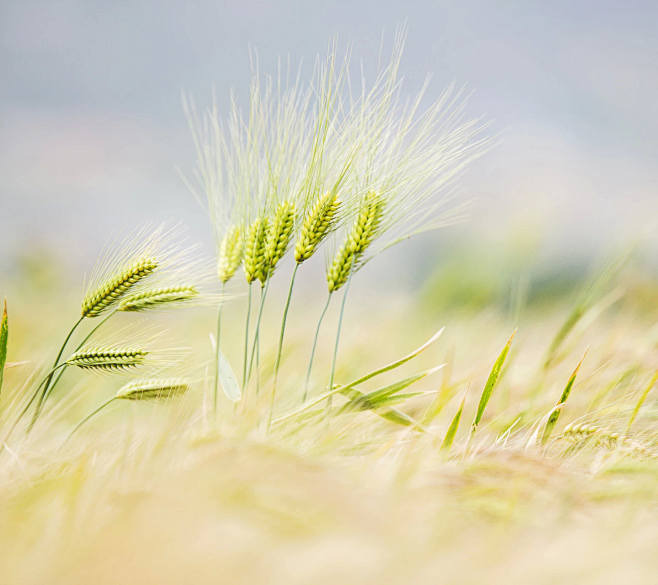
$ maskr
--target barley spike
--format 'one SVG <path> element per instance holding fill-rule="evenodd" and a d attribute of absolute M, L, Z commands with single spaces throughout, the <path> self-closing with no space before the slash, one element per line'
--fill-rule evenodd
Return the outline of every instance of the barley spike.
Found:
<path fill-rule="evenodd" d="M 199 294 L 196 288 L 190 285 L 178 285 L 180 286 L 161 287 L 148 290 L 128 296 L 120 300 L 117 310 L 125 312 L 137 312 L 152 309 L 160 308 L 170 303 L 187 301 L 195 297 Z"/>
<path fill-rule="evenodd" d="M 246 238 L 243 262 L 243 267 L 246 279 L 249 284 L 258 278 L 262 277 L 264 272 L 265 258 L 265 242 L 267 234 L 268 221 L 267 217 L 262 216 L 255 219 L 249 227 Z"/>
<path fill-rule="evenodd" d="M 138 366 L 144 363 L 145 359 L 149 352 L 141 349 L 131 348 L 86 348 L 76 352 L 69 357 L 66 362 L 69 365 L 90 370 L 119 371 L 132 367 Z"/>
<path fill-rule="evenodd" d="M 189 388 L 189 383 L 185 380 L 180 378 L 152 379 L 147 378 L 145 379 L 136 379 L 124 385 L 118 392 L 115 398 L 120 399 L 161 403 L 170 398 L 179 396 L 186 393 Z"/>
<path fill-rule="evenodd" d="M 115 276 L 95 290 L 86 295 L 82 304 L 82 317 L 95 317 L 101 314 L 112 305 L 132 287 L 141 280 L 150 274 L 157 268 L 158 264 L 155 258 L 146 256 L 136 260 L 127 266 Z"/>
<path fill-rule="evenodd" d="M 380 225 L 383 206 L 381 198 L 374 192 L 369 192 L 365 197 L 360 211 L 349 234 L 336 255 L 331 266 L 328 271 L 327 277 L 329 292 L 334 292 L 340 288 L 347 282 L 350 272 L 356 268 L 363 255 L 376 236 Z"/>
<path fill-rule="evenodd" d="M 295 246 L 295 261 L 300 264 L 307 260 L 313 255 L 325 236 L 329 234 L 335 223 L 340 202 L 337 194 L 328 192 L 325 196 L 321 197 L 310 210 L 304 219 L 298 239 Z"/>
<path fill-rule="evenodd" d="M 242 231 L 238 225 L 234 225 L 229 228 L 222 239 L 219 247 L 217 268 L 220 281 L 224 283 L 231 279 L 240 265 L 244 253 L 242 237 Z"/>

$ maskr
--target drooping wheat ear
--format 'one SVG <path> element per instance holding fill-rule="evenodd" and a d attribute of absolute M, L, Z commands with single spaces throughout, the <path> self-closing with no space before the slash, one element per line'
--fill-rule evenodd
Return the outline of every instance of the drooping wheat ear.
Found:
<path fill-rule="evenodd" d="M 120 300 L 117 309 L 118 311 L 129 312 L 139 312 L 154 309 L 166 308 L 174 303 L 181 303 L 192 299 L 198 296 L 199 292 L 193 285 L 180 285 L 178 286 L 161 287 L 148 290 L 128 296 Z"/>
<path fill-rule="evenodd" d="M 364 198 L 363 203 L 351 230 L 335 257 L 327 273 L 329 292 L 333 292 L 339 289 L 346 283 L 351 271 L 356 269 L 365 252 L 376 236 L 379 228 L 384 207 L 382 198 L 376 193 L 371 191 Z"/>
<path fill-rule="evenodd" d="M 145 256 L 132 262 L 119 271 L 116 275 L 109 279 L 103 284 L 94 290 L 88 293 L 83 300 L 82 307 L 82 317 L 95 317 L 101 314 L 112 305 L 132 287 L 137 283 L 153 272 L 158 266 L 156 259 L 150 256 Z"/>
<path fill-rule="evenodd" d="M 298 264 L 302 263 L 313 255 L 321 243 L 324 237 L 330 233 L 335 223 L 340 202 L 337 194 L 329 192 L 316 202 L 307 214 L 303 221 L 300 234 L 295 245 L 295 259 Z"/>
<path fill-rule="evenodd" d="M 245 241 L 245 245 L 243 263 L 243 268 L 247 282 L 251 284 L 256 279 L 261 277 L 265 268 L 265 245 L 268 223 L 268 218 L 265 216 L 258 216 L 249 227 Z"/>
<path fill-rule="evenodd" d="M 217 267 L 218 275 L 221 282 L 225 283 L 233 277 L 242 260 L 244 248 L 243 250 L 242 229 L 237 225 L 232 225 L 226 232 L 222 239 L 219 247 Z"/>
<path fill-rule="evenodd" d="M 128 400 L 161 403 L 166 402 L 168 399 L 181 396 L 189 390 L 189 384 L 186 380 L 179 378 L 157 379 L 144 378 L 134 380 L 124 385 L 117 393 L 115 398 Z"/>
<path fill-rule="evenodd" d="M 595 446 L 607 449 L 614 449 L 621 447 L 632 456 L 651 457 L 656 457 L 656 452 L 639 441 L 630 438 L 621 434 L 599 426 L 584 424 L 575 424 L 566 426 L 560 438 L 561 438 L 573 443 L 578 443 L 591 438 Z"/>
<path fill-rule="evenodd" d="M 287 202 L 282 202 L 278 207 L 268 230 L 265 246 L 265 261 L 268 272 L 267 277 L 272 274 L 277 264 L 283 257 L 289 248 L 295 221 L 295 208 L 294 204 Z"/>
<path fill-rule="evenodd" d="M 76 352 L 69 357 L 66 362 L 69 365 L 89 370 L 112 371 L 120 371 L 139 366 L 143 364 L 149 352 L 142 349 L 134 348 L 111 348 L 94 347 L 82 349 Z"/>

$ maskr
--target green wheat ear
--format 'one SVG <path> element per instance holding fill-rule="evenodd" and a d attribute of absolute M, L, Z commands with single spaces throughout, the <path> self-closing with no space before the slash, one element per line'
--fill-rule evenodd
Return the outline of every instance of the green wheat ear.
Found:
<path fill-rule="evenodd" d="M 265 244 L 265 266 L 267 271 L 266 278 L 272 274 L 277 264 L 283 257 L 289 248 L 295 221 L 295 208 L 294 204 L 287 202 L 282 202 L 278 207 L 273 219 L 270 223 Z"/>
<path fill-rule="evenodd" d="M 119 371 L 142 365 L 144 362 L 149 352 L 139 348 L 110 348 L 94 347 L 80 350 L 71 355 L 67 360 L 66 364 L 88 370 L 105 371 Z"/>
<path fill-rule="evenodd" d="M 234 225 L 229 228 L 222 239 L 219 248 L 217 270 L 220 281 L 224 283 L 231 279 L 240 265 L 242 261 L 244 251 L 242 237 L 242 231 L 239 225 Z"/>
<path fill-rule="evenodd" d="M 101 314 L 112 305 L 132 287 L 154 271 L 158 266 L 156 259 L 150 256 L 146 256 L 134 261 L 126 266 L 100 286 L 87 294 L 83 300 L 82 307 L 82 317 L 95 317 Z"/>
<path fill-rule="evenodd" d="M 254 280 L 259 279 L 265 280 L 266 276 L 265 267 L 265 245 L 267 234 L 268 218 L 264 216 L 259 216 L 250 225 L 246 236 L 243 263 L 243 268 L 247 282 L 251 284 Z"/>
<path fill-rule="evenodd" d="M 117 393 L 114 398 L 135 401 L 143 401 L 161 403 L 166 401 L 171 398 L 180 396 L 186 393 L 189 389 L 189 383 L 185 380 L 180 378 L 158 379 L 144 378 L 146 379 L 136 379 L 124 385 Z"/>
<path fill-rule="evenodd" d="M 191 285 L 181 285 L 177 286 L 161 287 L 148 290 L 128 296 L 120 300 L 116 311 L 129 312 L 139 312 L 154 309 L 166 308 L 174 303 L 183 303 L 197 297 L 199 293 L 197 289 Z"/>
<path fill-rule="evenodd" d="M 371 191 L 365 196 L 359 213 L 346 239 L 337 253 L 327 274 L 329 292 L 333 292 L 339 289 L 347 282 L 350 272 L 356 268 L 368 247 L 377 235 L 384 207 L 381 197 L 376 193 Z"/>
<path fill-rule="evenodd" d="M 295 261 L 300 264 L 309 259 L 315 252 L 321 243 L 324 237 L 330 233 L 335 224 L 340 202 L 337 194 L 329 192 L 318 200 L 304 218 L 300 233 L 296 243 L 294 252 L 295 256 Z"/>

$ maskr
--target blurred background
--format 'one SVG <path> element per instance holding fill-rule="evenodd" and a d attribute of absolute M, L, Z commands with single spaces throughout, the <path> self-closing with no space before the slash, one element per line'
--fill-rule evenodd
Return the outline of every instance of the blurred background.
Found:
<path fill-rule="evenodd" d="M 463 198 L 478 198 L 470 222 L 406 243 L 367 267 L 372 278 L 360 280 L 362 288 L 373 282 L 385 293 L 439 282 L 457 301 L 486 302 L 497 296 L 510 297 L 539 283 L 582 278 L 584 266 L 611 246 L 643 234 L 644 262 L 650 268 L 658 256 L 651 229 L 658 212 L 658 99 L 658 4 L 654 2 L 523 2 L 381 0 L 376 3 L 357 0 L 193 1 L 1 0 L 0 5 L 0 242 L 0 281 L 10 290 L 16 282 L 34 281 L 57 265 L 75 276 L 76 292 L 109 234 L 147 220 L 178 219 L 190 225 L 192 238 L 205 241 L 211 253 L 208 220 L 179 177 L 176 167 L 188 172 L 194 164 L 193 147 L 180 103 L 180 90 L 192 93 L 200 107 L 208 105 L 215 85 L 220 109 L 226 111 L 230 87 L 245 97 L 249 75 L 249 47 L 257 48 L 263 72 L 274 72 L 278 55 L 305 62 L 308 79 L 314 57 L 326 51 L 329 38 L 337 33 L 342 47 L 353 42 L 353 60 L 376 65 L 382 37 L 389 48 L 396 25 L 407 19 L 409 35 L 402 66 L 407 92 L 416 93 L 428 73 L 433 77 L 429 97 L 435 97 L 451 80 L 474 91 L 467 113 L 495 121 L 491 133 L 502 133 L 501 145 L 474 165 L 462 181 Z M 460 282 L 468 293 L 451 293 Z"/>

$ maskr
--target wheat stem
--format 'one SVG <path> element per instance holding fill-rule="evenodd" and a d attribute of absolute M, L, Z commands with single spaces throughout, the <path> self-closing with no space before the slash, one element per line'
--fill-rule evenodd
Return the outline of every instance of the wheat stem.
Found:
<path fill-rule="evenodd" d="M 332 296 L 331 291 L 328 296 L 327 301 L 319 319 L 315 334 L 308 366 L 302 403 L 306 401 L 307 396 L 314 357 L 319 336 L 320 328 L 330 303 Z"/>
<path fill-rule="evenodd" d="M 54 369 L 49 373 L 36 407 L 35 413 L 28 429 L 28 433 L 35 422 L 38 415 L 41 410 L 47 392 L 55 370 Z M 63 353 L 65 348 L 74 332 L 84 319 L 86 317 L 81 316 L 71 329 L 65 339 L 53 364 L 53 368 L 56 368 Z"/>
<path fill-rule="evenodd" d="M 5 441 L 8 439 L 18 424 L 22 419 L 38 395 L 40 390 L 50 375 L 66 364 L 61 364 L 51 370 L 40 382 L 33 393 L 28 402 L 24 408 L 21 413 L 14 422 L 5 436 Z M 4 448 L 4 444 L 0 446 L 0 453 Z M 29 428 L 28 431 L 29 434 Z"/>
<path fill-rule="evenodd" d="M 273 385 L 270 402 L 270 406 L 267 427 L 267 435 L 269 432 L 272 420 L 275 395 L 281 358 L 287 317 L 292 295 L 296 274 L 300 263 L 295 263 L 292 275 L 287 298 L 284 310 L 280 334 L 275 362 Z"/>
<path fill-rule="evenodd" d="M 64 373 L 68 364 L 64 363 L 62 368 L 53 382 L 45 392 L 44 396 L 39 409 L 35 416 L 39 416 L 47 400 Z M 74 353 L 81 349 L 86 342 L 109 318 L 116 313 L 117 309 L 114 309 L 103 318 L 83 339 L 74 350 Z"/>
<path fill-rule="evenodd" d="M 267 285 L 265 288 L 261 288 L 261 295 L 259 312 L 258 323 L 256 331 L 255 345 L 256 359 L 256 396 L 258 400 L 260 392 L 260 341 L 259 337 L 260 323 L 260 319 L 263 306 L 264 306 L 265 298 L 267 291 Z M 266 283 L 269 285 L 269 278 Z M 253 358 L 253 351 L 252 353 L 252 360 Z"/>
<path fill-rule="evenodd" d="M 216 347 L 215 356 L 215 368 L 214 391 L 213 414 L 213 419 L 216 423 L 218 397 L 219 376 L 220 358 L 219 360 L 220 352 L 221 322 L 223 302 L 220 301 L 218 310 L 217 327 Z M 223 297 L 225 282 L 222 281 L 221 290 L 221 294 Z"/>
<path fill-rule="evenodd" d="M 249 330 L 251 307 L 251 283 L 249 283 L 248 294 L 248 304 L 246 318 L 246 320 L 244 350 L 243 377 L 243 392 L 246 387 L 247 375 L 248 349 L 249 334 Z"/>
<path fill-rule="evenodd" d="M 345 290 L 342 301 L 339 317 L 337 332 L 332 361 L 329 383 L 329 392 L 333 389 L 334 378 L 339 342 L 343 318 L 347 295 L 354 270 L 355 259 L 353 259 L 352 263 L 346 283 Z M 327 414 L 332 404 L 332 396 L 329 396 L 327 400 Z"/>
<path fill-rule="evenodd" d="M 78 423 L 71 431 L 62 445 L 62 447 L 68 442 L 76 431 L 86 422 L 103 409 L 118 398 L 115 396 L 109 399 L 98 407 Z"/>
<path fill-rule="evenodd" d="M 261 287 L 261 294 L 259 307 L 255 330 L 255 335 L 247 372 L 247 383 L 250 379 L 254 357 L 257 351 L 257 346 L 259 343 L 259 334 L 261 321 L 265 300 L 269 286 L 270 278 L 268 278 L 264 287 Z M 258 367 L 258 359 L 257 361 L 257 369 Z"/>

